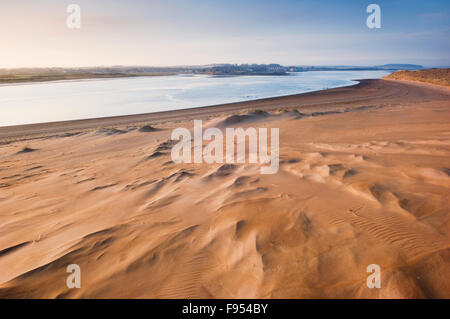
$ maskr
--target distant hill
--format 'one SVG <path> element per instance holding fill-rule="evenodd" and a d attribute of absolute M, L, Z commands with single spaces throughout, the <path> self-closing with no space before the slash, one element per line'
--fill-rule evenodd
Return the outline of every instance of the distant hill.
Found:
<path fill-rule="evenodd" d="M 384 64 L 386 65 L 382 65 L 376 66 L 376 68 L 388 70 L 418 70 L 423 69 L 423 66 L 419 65 L 411 64 Z"/>
<path fill-rule="evenodd" d="M 293 66 L 289 67 L 289 71 L 293 72 L 314 71 L 355 71 L 378 70 L 387 70 L 391 71 L 402 70 L 419 70 L 424 68 L 420 65 L 410 64 L 384 64 L 386 65 L 370 66 L 347 66 L 343 65 L 329 66 Z"/>
<path fill-rule="evenodd" d="M 442 68 L 438 69 L 429 69 L 414 71 L 398 71 L 384 77 L 388 79 L 405 80 L 417 81 L 424 82 L 441 85 L 450 86 L 450 68 Z"/>

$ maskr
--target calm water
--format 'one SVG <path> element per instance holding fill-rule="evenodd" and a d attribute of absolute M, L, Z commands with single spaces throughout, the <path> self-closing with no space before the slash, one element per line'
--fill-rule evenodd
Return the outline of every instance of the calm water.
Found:
<path fill-rule="evenodd" d="M 224 77 L 195 76 L 181 75 L 175 76 L 130 78 L 95 80 L 49 82 L 28 84 L 0 86 L 0 126 L 111 116 L 155 112 L 249 100 L 314 91 L 329 88 L 345 86 L 357 83 L 353 79 L 379 78 L 389 73 L 384 71 L 315 71 L 311 72 L 294 73 L 288 76 L 258 76 Z"/>

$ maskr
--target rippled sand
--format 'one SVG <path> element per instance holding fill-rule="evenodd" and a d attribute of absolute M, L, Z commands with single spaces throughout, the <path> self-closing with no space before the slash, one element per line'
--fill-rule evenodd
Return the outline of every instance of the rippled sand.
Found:
<path fill-rule="evenodd" d="M 356 86 L 315 93 L 208 108 L 171 112 L 169 116 L 162 114 L 19 127 L 0 130 L 3 143 L 0 147 L 0 297 L 65 298 L 344 298 L 395 298 L 450 297 L 450 89 L 390 80 L 372 80 Z M 192 119 L 202 119 L 207 126 L 272 127 L 280 129 L 280 169 L 276 175 L 260 175 L 259 164 L 175 164 L 170 161 L 171 131 L 177 127 L 193 127 Z M 67 289 L 66 266 L 78 263 L 82 272 L 81 289 Z M 381 289 L 369 289 L 366 284 L 368 264 L 378 264 L 381 268 Z M 257 108 L 266 111 L 244 117 L 247 108 Z M 151 123 L 152 127 L 139 130 L 139 123 Z"/>

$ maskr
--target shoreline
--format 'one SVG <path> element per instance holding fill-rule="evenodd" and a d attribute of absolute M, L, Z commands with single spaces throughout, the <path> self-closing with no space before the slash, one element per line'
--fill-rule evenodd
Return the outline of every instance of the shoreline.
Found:
<path fill-rule="evenodd" d="M 160 77 L 178 75 L 176 74 L 162 74 L 160 75 L 148 75 L 128 76 L 102 77 L 81 78 L 67 79 L 44 80 L 42 81 L 32 81 L 18 82 L 4 83 L 0 82 L 0 87 L 29 85 L 44 84 L 51 83 L 49 84 L 60 83 L 82 82 L 89 81 L 114 80 L 126 79 L 130 78 L 149 77 Z"/>
<path fill-rule="evenodd" d="M 195 107 L 176 110 L 171 110 L 147 113 L 132 114 L 68 120 L 49 122 L 22 124 L 16 125 L 0 126 L 0 142 L 5 139 L 18 138 L 23 136 L 36 135 L 43 137 L 53 134 L 73 132 L 79 130 L 87 130 L 103 126 L 133 125 L 146 124 L 156 124 L 163 121 L 183 119 L 187 116 L 192 116 L 197 115 L 204 116 L 211 111 L 211 115 L 215 115 L 230 111 L 241 111 L 250 108 L 261 108 L 267 111 L 273 110 L 277 108 L 277 103 L 287 103 L 287 105 L 278 107 L 295 107 L 294 104 L 298 98 L 300 103 L 305 98 L 321 99 L 320 96 L 323 92 L 338 93 L 343 89 L 347 88 L 363 86 L 367 83 L 379 79 L 353 79 L 355 83 L 348 85 L 329 89 L 325 89 L 302 93 L 271 97 L 251 100 Z M 323 104 L 323 101 L 318 102 Z"/>
<path fill-rule="evenodd" d="M 43 83 L 74 82 L 88 80 L 101 80 L 116 79 L 129 78 L 148 77 L 181 76 L 189 75 L 192 76 L 200 75 L 214 77 L 231 77 L 254 76 L 290 76 L 292 72 L 280 73 L 252 73 L 230 74 L 199 73 L 198 73 L 160 72 L 162 73 L 146 73 L 128 74 L 124 73 L 112 74 L 96 74 L 80 75 L 76 74 L 72 76 L 59 75 L 55 76 L 52 75 L 47 78 L 36 78 L 30 77 L 22 79 L 13 79 L 3 78 L 0 75 L 0 86 L 30 85 L 34 84 Z"/>
<path fill-rule="evenodd" d="M 61 134 L 86 132 L 101 127 L 106 127 L 150 125 L 155 125 L 166 122 L 179 121 L 189 119 L 205 119 L 234 112 L 238 112 L 249 109 L 260 109 L 266 111 L 273 111 L 280 108 L 297 108 L 306 112 L 314 110 L 325 111 L 335 110 L 344 105 L 349 105 L 355 107 L 361 106 L 361 102 L 377 101 L 381 98 L 380 94 L 390 96 L 394 101 L 393 92 L 401 92 L 411 86 L 422 88 L 429 88 L 439 91 L 446 92 L 450 91 L 448 87 L 435 84 L 409 80 L 383 79 L 355 79 L 356 83 L 351 85 L 296 94 L 236 102 L 165 111 L 81 119 L 5 126 L 0 126 L 0 144 L 7 144 L 13 142 L 53 136 Z"/>
<path fill-rule="evenodd" d="M 165 76 L 169 76 L 178 74 L 176 73 L 150 73 L 134 74 L 117 73 L 113 74 L 84 74 L 62 75 L 57 74 L 57 75 L 50 74 L 47 78 L 42 78 L 38 75 L 34 77 L 30 76 L 22 79 L 6 78 L 0 76 L 0 86 L 28 85 L 32 84 L 54 82 L 67 82 L 89 80 L 97 80 L 116 79 L 127 78 L 144 77 Z"/>
<path fill-rule="evenodd" d="M 306 94 L 309 93 L 315 93 L 329 90 L 358 85 L 362 81 L 366 79 L 355 79 L 353 80 L 348 80 L 352 83 L 330 88 L 324 88 L 306 92 L 282 95 L 263 97 L 249 100 L 245 100 L 223 103 L 206 105 L 190 107 L 179 109 L 175 109 L 163 111 L 150 112 L 140 113 L 136 113 L 117 115 L 110 115 L 98 117 L 86 118 L 72 119 L 62 120 L 47 122 L 41 122 L 20 124 L 10 125 L 0 125 L 0 128 L 14 127 L 31 125 L 59 123 L 66 123 L 76 121 L 98 120 L 114 118 L 119 118 L 131 116 L 138 116 L 178 111 L 183 111 L 192 109 L 196 109 L 213 107 L 231 105 L 239 103 L 250 102 L 254 102 L 261 101 L 269 99 L 275 99 Z M 64 80 L 47 81 L 54 83 L 79 82 L 89 81 L 104 80 L 110 80 L 121 79 L 119 78 L 94 78 L 90 79 Z M 37 83 L 32 82 L 26 82 L 28 83 L 18 84 L 19 85 L 33 85 Z M 239 77 L 242 75 L 234 75 L 228 77 Z M 208 77 L 216 77 L 212 75 L 208 75 Z M 4 85 L 0 84 L 0 88 Z"/>

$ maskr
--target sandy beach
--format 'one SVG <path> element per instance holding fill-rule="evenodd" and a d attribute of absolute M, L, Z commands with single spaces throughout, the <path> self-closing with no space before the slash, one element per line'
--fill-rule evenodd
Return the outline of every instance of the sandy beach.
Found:
<path fill-rule="evenodd" d="M 357 85 L 304 94 L 168 112 L 5 127 L 0 127 L 0 298 L 450 298 L 450 89 L 443 86 L 399 80 L 363 80 Z M 203 120 L 205 127 L 252 127 L 279 128 L 280 167 L 276 175 L 260 175 L 259 164 L 176 164 L 171 161 L 171 131 L 178 127 L 193 128 L 193 120 Z M 66 266 L 78 263 L 82 272 L 81 289 L 68 289 Z M 381 266 L 381 289 L 369 289 L 366 283 L 370 263 Z"/>

